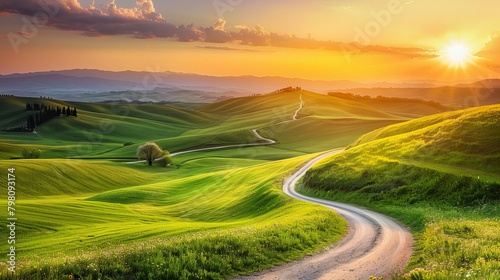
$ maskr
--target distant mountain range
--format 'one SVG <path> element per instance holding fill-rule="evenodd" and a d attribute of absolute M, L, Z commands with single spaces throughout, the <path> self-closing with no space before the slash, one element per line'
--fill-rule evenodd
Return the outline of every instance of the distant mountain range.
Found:
<path fill-rule="evenodd" d="M 98 102 L 115 100 L 153 102 L 212 102 L 227 98 L 245 96 L 258 93 L 267 93 L 282 88 L 293 86 L 299 86 L 305 89 L 321 93 L 332 91 L 344 91 L 359 94 L 420 98 L 453 104 L 458 103 L 434 96 L 444 86 L 455 88 L 500 88 L 500 80 L 485 80 L 453 85 L 435 81 L 422 81 L 399 83 L 380 82 L 376 83 L 363 83 L 345 80 L 331 81 L 315 81 L 303 79 L 276 77 L 235 76 L 220 77 L 168 72 L 161 72 L 155 73 L 131 71 L 113 72 L 109 71 L 86 69 L 66 70 L 5 75 L 0 75 L 0 93 L 22 96 L 43 96 L 67 100 L 75 100 L 93 102 Z M 459 94 L 462 99 L 464 94 Z"/>

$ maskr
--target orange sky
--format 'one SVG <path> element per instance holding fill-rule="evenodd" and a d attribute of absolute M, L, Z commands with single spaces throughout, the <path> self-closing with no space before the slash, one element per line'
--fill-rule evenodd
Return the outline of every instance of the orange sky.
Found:
<path fill-rule="evenodd" d="M 1 61 L 0 74 L 80 68 L 111 70 L 160 70 L 222 76 L 246 75 L 296 77 L 317 80 L 399 81 L 404 80 L 438 80 L 451 81 L 500 77 L 500 44 L 497 15 L 491 7 L 496 5 L 496 1 L 484 0 L 472 3 L 449 1 L 430 3 L 423 1 L 342 1 L 291 1 L 285 5 L 277 1 L 242 1 L 240 5 L 228 6 L 228 1 L 216 0 L 210 5 L 194 8 L 195 2 L 190 0 L 177 5 L 170 1 L 155 4 L 150 0 L 98 2 L 92 6 L 90 1 L 64 0 L 46 0 L 53 6 L 39 7 L 34 0 L 0 4 L 0 33 L 4 35 L 0 45 Z M 469 50 L 460 65 L 451 61 L 445 50 L 454 42 Z M 40 25 L 30 25 L 37 20 Z"/>

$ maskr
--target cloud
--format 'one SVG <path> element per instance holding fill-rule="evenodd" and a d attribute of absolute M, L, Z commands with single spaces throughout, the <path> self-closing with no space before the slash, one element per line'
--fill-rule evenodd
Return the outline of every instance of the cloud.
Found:
<path fill-rule="evenodd" d="M 269 46 L 273 44 L 271 44 L 269 34 L 264 32 L 263 28 L 261 26 L 257 26 L 253 28 L 249 28 L 245 27 L 240 29 L 238 33 L 231 33 L 234 40 L 240 43 L 245 45 L 262 46 Z"/>
<path fill-rule="evenodd" d="M 225 30 L 226 21 L 222 19 L 218 19 L 213 26 L 206 28 L 202 28 L 201 30 L 203 33 L 203 41 L 207 42 L 218 43 L 224 43 L 231 42 L 232 38 L 230 34 L 228 34 Z"/>
<path fill-rule="evenodd" d="M 132 8 L 120 8 L 115 4 L 115 0 L 111 0 L 113 1 L 107 5 L 107 11 L 110 16 L 126 17 L 126 18 L 146 20 L 159 21 L 163 19 L 162 15 L 156 12 L 152 0 L 136 0 L 136 7 Z M 95 9 L 94 4 L 90 5 Z M 71 0 L 76 2 L 78 0 Z"/>
<path fill-rule="evenodd" d="M 377 53 L 384 53 L 417 57 L 428 57 L 433 55 L 428 51 L 416 48 L 393 48 L 381 46 L 366 46 L 354 43 L 345 43 L 315 40 L 311 38 L 300 38 L 293 35 L 284 35 L 265 31 L 263 27 L 258 25 L 252 28 L 242 25 L 235 25 L 232 31 L 226 29 L 226 20 L 219 19 L 210 27 L 197 27 L 192 24 L 184 25 L 177 25 L 170 23 L 155 9 L 153 0 L 136 0 L 134 8 L 123 8 L 118 6 L 114 0 L 98 9 L 93 1 L 88 7 L 82 6 L 78 0 L 23 0 L 21 1 L 0 1 L 0 14 L 19 14 L 31 17 L 37 13 L 44 11 L 49 15 L 47 26 L 57 29 L 68 31 L 79 31 L 82 35 L 95 37 L 100 36 L 126 35 L 136 38 L 146 39 L 157 38 L 171 38 L 183 42 L 231 43 L 242 45 L 283 47 L 306 49 L 321 49 L 346 52 L 350 54 Z M 51 8 L 44 10 L 47 5 Z"/>
<path fill-rule="evenodd" d="M 500 59 L 500 31 L 495 34 L 491 35 L 490 34 L 490 39 L 478 53 L 476 53 L 476 56 L 481 57 L 487 59 L 497 60 Z"/>
<path fill-rule="evenodd" d="M 222 19 L 218 19 L 216 23 L 214 24 L 213 28 L 216 30 L 224 31 L 225 27 L 226 21 Z"/>
<path fill-rule="evenodd" d="M 273 51 L 258 50 L 254 49 L 250 49 L 236 48 L 224 46 L 197 46 L 197 48 L 206 49 L 216 50 L 227 51 L 231 51 L 250 52 L 271 52 Z"/>
<path fill-rule="evenodd" d="M 94 2 L 88 7 L 84 7 L 76 0 L 24 0 L 22 1 L 4 1 L 0 2 L 0 13 L 14 13 L 24 15 L 31 17 L 37 13 L 44 12 L 49 16 L 47 26 L 58 29 L 68 31 L 79 31 L 86 36 L 127 35 L 138 38 L 175 37 L 178 27 L 165 21 L 161 15 L 155 11 L 152 0 L 136 0 L 136 7 L 132 8 L 123 8 L 117 7 L 114 0 L 107 5 L 105 10 L 96 8 Z"/>
<path fill-rule="evenodd" d="M 500 31 L 498 31 L 491 35 L 490 34 L 490 39 L 479 52 L 474 55 L 480 58 L 477 62 L 482 65 L 492 70 L 496 71 L 500 71 Z"/>

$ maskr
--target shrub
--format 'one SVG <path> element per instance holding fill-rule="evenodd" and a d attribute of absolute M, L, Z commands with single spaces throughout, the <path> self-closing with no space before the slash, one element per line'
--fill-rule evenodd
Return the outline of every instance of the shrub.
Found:
<path fill-rule="evenodd" d="M 172 164 L 172 160 L 169 153 L 167 152 L 165 152 L 163 156 L 159 159 L 155 161 L 155 164 L 162 167 L 166 167 L 171 165 Z"/>
<path fill-rule="evenodd" d="M 22 158 L 30 159 L 35 158 L 40 158 L 41 156 L 41 150 L 37 148 L 32 148 L 34 149 L 23 149 L 22 152 Z"/>

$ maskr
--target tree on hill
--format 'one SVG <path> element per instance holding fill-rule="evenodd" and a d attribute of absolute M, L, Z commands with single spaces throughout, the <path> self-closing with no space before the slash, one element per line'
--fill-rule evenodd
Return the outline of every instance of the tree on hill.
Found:
<path fill-rule="evenodd" d="M 164 154 L 163 150 L 156 144 L 151 142 L 149 142 L 138 147 L 136 155 L 139 160 L 146 160 L 150 166 L 151 166 L 156 159 L 160 159 Z"/>

